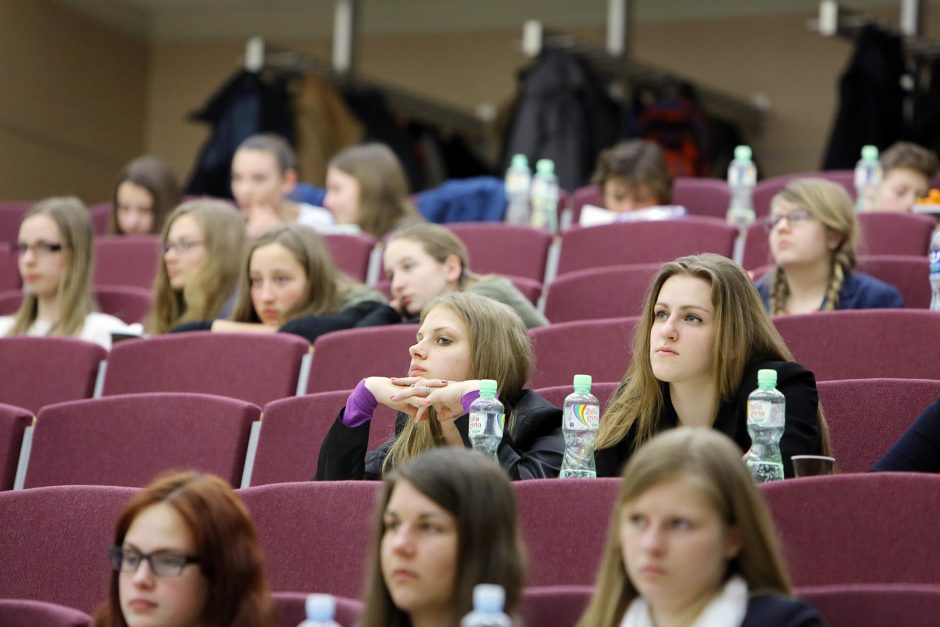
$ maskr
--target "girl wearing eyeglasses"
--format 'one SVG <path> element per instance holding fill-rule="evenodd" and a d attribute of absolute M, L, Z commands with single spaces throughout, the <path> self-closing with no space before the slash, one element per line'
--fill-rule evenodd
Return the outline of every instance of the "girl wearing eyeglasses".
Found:
<path fill-rule="evenodd" d="M 238 278 L 245 245 L 245 230 L 243 218 L 235 208 L 223 201 L 200 199 L 183 203 L 173 211 L 167 219 L 162 236 L 162 259 L 154 287 L 153 306 L 147 326 L 149 334 L 162 334 L 183 323 L 224 318 L 230 315 L 234 309 L 237 296 Z"/>
<path fill-rule="evenodd" d="M 198 625 L 202 627 L 241 625 L 256 627 L 276 627 L 280 624 L 269 592 L 261 550 L 247 509 L 224 480 L 212 475 L 185 472 L 161 476 L 130 500 L 119 515 L 113 545 L 107 553 L 112 569 L 109 598 L 97 612 L 94 627 L 134 627 L 140 625 L 186 627 Z"/>
<path fill-rule="evenodd" d="M 91 279 L 93 272 L 93 228 L 89 212 L 79 199 L 71 196 L 45 199 L 33 206 L 24 217 L 21 223 L 17 241 L 18 266 L 23 285 L 23 297 L 20 307 L 14 315 L 0 317 L 0 337 L 18 335 L 42 336 L 51 335 L 72 336 L 110 348 L 112 332 L 129 333 L 127 325 L 118 318 L 98 312 L 91 291 Z"/>
<path fill-rule="evenodd" d="M 853 271 L 856 261 L 859 227 L 851 199 L 842 186 L 826 180 L 809 178 L 792 181 L 771 200 L 771 211 L 766 222 L 769 233 L 770 248 L 775 267 L 756 283 L 765 307 L 773 315 L 808 313 L 841 309 L 900 308 L 904 306 L 902 295 L 895 287 L 864 274 Z"/>

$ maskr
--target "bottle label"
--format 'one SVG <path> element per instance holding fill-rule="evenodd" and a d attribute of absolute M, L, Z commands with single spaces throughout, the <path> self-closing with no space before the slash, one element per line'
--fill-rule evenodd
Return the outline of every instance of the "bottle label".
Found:
<path fill-rule="evenodd" d="M 565 428 L 569 430 L 597 430 L 599 425 L 599 407 L 591 403 L 584 403 L 571 405 L 565 415 Z"/>
<path fill-rule="evenodd" d="M 487 431 L 488 416 L 489 412 L 472 412 L 469 414 L 468 433 L 470 436 L 495 435 L 502 437 L 504 427 L 505 417 L 505 413 L 500 413 L 494 422 L 495 424 Z"/>
<path fill-rule="evenodd" d="M 929 255 L 929 259 L 930 267 L 929 271 L 931 274 L 940 273 L 940 247 L 935 249 L 931 249 Z"/>
<path fill-rule="evenodd" d="M 747 402 L 747 418 L 748 422 L 761 426 L 768 427 L 781 427 L 785 425 L 785 406 L 781 403 L 774 403 L 763 401 L 752 401 Z"/>

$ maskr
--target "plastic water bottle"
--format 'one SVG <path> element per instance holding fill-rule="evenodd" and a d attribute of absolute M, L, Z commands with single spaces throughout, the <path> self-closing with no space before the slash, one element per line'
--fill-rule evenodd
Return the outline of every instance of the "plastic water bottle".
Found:
<path fill-rule="evenodd" d="M 560 476 L 562 478 L 596 478 L 596 470 L 594 456 L 594 445 L 598 431 L 600 411 L 598 399 L 591 392 L 592 377 L 590 375 L 576 374 L 573 381 L 574 392 L 568 395 L 564 401 L 563 420 L 563 430 L 565 442 L 565 451 Z"/>
<path fill-rule="evenodd" d="M 480 384 L 480 396 L 469 407 L 469 437 L 474 448 L 498 463 L 497 449 L 503 435 L 505 412 L 503 404 L 496 398 L 497 388 L 497 381 L 489 379 L 483 379 Z"/>
<path fill-rule="evenodd" d="M 756 483 L 762 483 L 785 478 L 779 443 L 785 427 L 785 396 L 776 389 L 777 371 L 770 369 L 760 369 L 758 373 L 758 388 L 749 395 L 747 405 L 747 425 L 752 444 L 748 457 L 747 464 Z"/>
<path fill-rule="evenodd" d="M 935 311 L 940 311 L 940 227 L 934 231 L 931 241 L 929 256 L 930 268 L 929 273 L 932 294 L 930 306 L 930 310 Z"/>
<path fill-rule="evenodd" d="M 508 202 L 505 218 L 505 222 L 509 224 L 529 224 L 531 219 L 529 205 L 529 191 L 532 178 L 526 155 L 522 154 L 515 154 L 512 159 L 510 167 L 506 170 L 505 181 L 505 186 Z"/>
<path fill-rule="evenodd" d="M 530 190 L 531 214 L 531 225 L 536 228 L 546 228 L 552 233 L 557 232 L 557 207 L 559 196 L 559 188 L 557 178 L 554 173 L 554 163 L 549 159 L 540 159 L 536 164 L 536 173 L 532 181 Z"/>
<path fill-rule="evenodd" d="M 338 623 L 334 621 L 335 607 L 335 600 L 331 595 L 325 594 L 312 594 L 307 596 L 305 605 L 306 609 L 306 620 L 301 623 L 298 627 L 341 627 Z"/>
<path fill-rule="evenodd" d="M 877 210 L 878 191 L 882 180 L 882 170 L 879 160 L 879 152 L 877 146 L 867 145 L 862 147 L 861 158 L 857 163 L 854 173 L 854 181 L 856 192 L 856 211 L 860 212 Z"/>
<path fill-rule="evenodd" d="M 752 160 L 752 152 L 750 146 L 740 145 L 735 148 L 734 158 L 729 165 L 727 179 L 731 198 L 729 208 L 726 216 L 727 222 L 743 230 L 747 229 L 755 220 L 755 212 L 753 206 L 753 190 L 756 184 L 756 168 Z"/>
<path fill-rule="evenodd" d="M 473 596 L 473 611 L 465 616 L 460 623 L 460 627 L 513 627 L 513 623 L 510 617 L 503 611 L 505 600 L 505 591 L 501 586 L 493 584 L 479 584 L 474 587 Z"/>

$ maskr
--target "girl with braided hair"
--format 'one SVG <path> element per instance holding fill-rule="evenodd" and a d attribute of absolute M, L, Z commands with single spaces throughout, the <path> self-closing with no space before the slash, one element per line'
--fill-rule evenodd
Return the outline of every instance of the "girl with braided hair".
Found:
<path fill-rule="evenodd" d="M 901 294 L 895 287 L 862 273 L 854 272 L 859 230 L 851 198 L 841 185 L 821 179 L 807 178 L 792 181 L 772 199 L 770 213 L 766 220 L 771 252 L 776 266 L 756 283 L 765 306 L 771 315 L 806 313 L 843 309 L 900 308 L 904 306 Z"/>

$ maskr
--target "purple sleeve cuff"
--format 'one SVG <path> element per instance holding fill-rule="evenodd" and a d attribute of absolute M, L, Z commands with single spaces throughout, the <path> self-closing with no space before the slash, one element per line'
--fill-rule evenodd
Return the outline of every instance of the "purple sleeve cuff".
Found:
<path fill-rule="evenodd" d="M 469 412 L 470 406 L 474 401 L 478 399 L 480 395 L 479 390 L 471 390 L 463 395 L 461 399 L 462 407 L 465 414 Z"/>
<path fill-rule="evenodd" d="M 365 384 L 365 379 L 362 379 L 348 398 L 342 422 L 348 427 L 358 427 L 369 422 L 372 418 L 378 403 L 373 394 L 368 389 Z"/>

